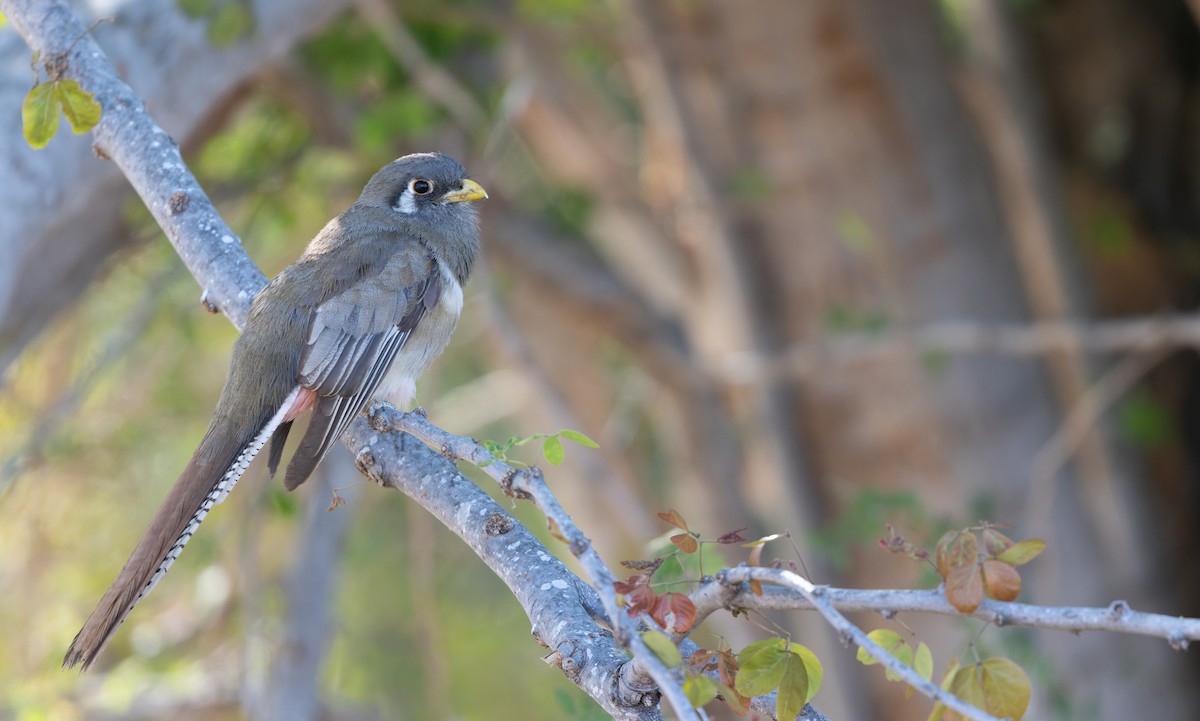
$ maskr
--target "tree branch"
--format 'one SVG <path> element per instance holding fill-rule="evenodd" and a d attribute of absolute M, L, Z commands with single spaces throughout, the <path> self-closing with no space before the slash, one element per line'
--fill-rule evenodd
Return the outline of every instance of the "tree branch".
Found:
<path fill-rule="evenodd" d="M 985 599 L 969 617 L 992 623 L 998 627 L 1011 626 L 1048 629 L 1077 633 L 1090 630 L 1150 636 L 1166 639 L 1173 649 L 1186 651 L 1191 641 L 1200 640 L 1200 619 L 1178 617 L 1133 611 L 1125 601 L 1115 601 L 1107 607 L 1042 606 Z M 743 570 L 732 568 L 718 574 L 715 580 L 702 585 L 690 596 L 697 609 L 697 623 L 719 609 L 794 610 L 812 610 L 814 605 L 800 593 L 782 588 L 764 588 L 763 596 L 757 596 L 742 584 L 750 579 Z M 834 608 L 842 612 L 876 612 L 887 618 L 901 612 L 915 612 L 960 617 L 965 616 L 947 602 L 941 590 L 850 589 L 823 587 L 821 596 Z"/>
<path fill-rule="evenodd" d="M 636 631 L 637 625 L 618 604 L 614 584 L 616 580 L 586 537 L 560 505 L 537 468 L 519 469 L 497 459 L 475 440 L 451 434 L 431 424 L 419 413 L 402 413 L 390 405 L 378 403 L 372 405 L 368 411 L 372 427 L 378 430 L 399 430 L 411 434 L 448 457 L 473 463 L 499 483 L 507 495 L 531 501 L 549 520 L 559 536 L 565 539 L 572 554 L 581 564 L 593 589 L 597 592 L 607 621 L 611 626 L 620 645 L 631 650 L 635 661 L 622 669 L 619 679 L 622 689 L 618 695 L 625 696 L 624 687 L 642 696 L 655 682 L 680 719 L 696 719 L 700 718 L 683 693 L 680 674 L 666 667 L 646 646 Z"/>
<path fill-rule="evenodd" d="M 832 335 L 794 346 L 777 355 L 768 357 L 749 353 L 729 353 L 713 364 L 708 371 L 727 382 L 737 384 L 758 384 L 780 377 L 805 376 L 829 367 L 901 352 L 960 355 L 1038 356 L 1068 348 L 1077 348 L 1096 353 L 1142 352 L 1162 348 L 1200 348 L 1200 314 L 1165 314 L 1160 316 L 1086 322 L 1064 321 L 1046 321 L 1023 324 L 989 324 L 967 321 L 949 321 L 880 332 L 855 332 Z"/>

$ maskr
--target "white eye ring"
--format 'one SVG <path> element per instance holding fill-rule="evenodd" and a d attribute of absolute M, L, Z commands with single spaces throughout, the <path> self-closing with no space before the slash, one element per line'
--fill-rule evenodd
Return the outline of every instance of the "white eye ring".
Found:
<path fill-rule="evenodd" d="M 432 182 L 426 179 L 420 178 L 410 181 L 409 188 L 415 195 L 424 196 L 432 193 L 434 187 Z"/>

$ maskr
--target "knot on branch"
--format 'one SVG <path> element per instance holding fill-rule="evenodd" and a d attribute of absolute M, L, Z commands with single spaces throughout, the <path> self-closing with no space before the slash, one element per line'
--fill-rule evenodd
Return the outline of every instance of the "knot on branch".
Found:
<path fill-rule="evenodd" d="M 499 513 L 494 513 L 488 517 L 485 523 L 485 533 L 489 536 L 498 536 L 507 534 L 513 529 L 514 525 L 513 521 L 509 516 Z"/>
<path fill-rule="evenodd" d="M 634 660 L 630 659 L 621 665 L 614 677 L 613 700 L 618 706 L 652 708 L 659 705 L 661 694 L 649 675 L 642 672 Z"/>
<path fill-rule="evenodd" d="M 1170 648 L 1177 651 L 1186 651 L 1190 645 L 1190 641 L 1182 631 L 1176 630 L 1169 635 L 1168 640 Z"/>
<path fill-rule="evenodd" d="M 177 215 L 186 211 L 190 205 L 190 199 L 188 195 L 181 191 L 175 191 L 170 197 L 168 201 L 169 212 L 173 215 Z"/>
<path fill-rule="evenodd" d="M 587 664 L 587 659 L 584 651 L 572 641 L 563 641 L 556 650 L 557 660 L 556 664 L 571 681 L 577 683 L 584 668 Z"/>
<path fill-rule="evenodd" d="M 205 289 L 202 293 L 200 300 L 202 306 L 209 314 L 216 314 L 220 312 L 219 306 L 211 299 L 209 290 Z"/>
<path fill-rule="evenodd" d="M 1108 616 L 1114 621 L 1118 621 L 1130 611 L 1130 607 L 1127 601 L 1123 600 L 1117 600 L 1112 602 L 1108 608 Z"/>
<path fill-rule="evenodd" d="M 395 427 L 391 413 L 397 412 L 393 405 L 379 401 L 369 405 L 366 412 L 368 423 L 371 429 L 377 432 L 384 433 L 391 431 Z"/>
<path fill-rule="evenodd" d="M 363 475 L 382 487 L 390 487 L 392 484 L 385 477 L 383 473 L 379 469 L 375 455 L 370 448 L 364 448 L 356 454 L 354 461 L 357 468 Z"/>

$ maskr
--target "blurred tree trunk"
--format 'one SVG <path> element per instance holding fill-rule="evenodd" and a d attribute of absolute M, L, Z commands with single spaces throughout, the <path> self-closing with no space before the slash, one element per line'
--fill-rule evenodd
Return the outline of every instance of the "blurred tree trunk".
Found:
<path fill-rule="evenodd" d="M 35 78 L 29 67 L 30 51 L 18 34 L 0 33 L 0 106 L 12 110 L 0 115 L 0 182 L 6 190 L 0 197 L 0 299 L 0 372 L 57 313 L 72 303 L 105 266 L 105 259 L 132 241 L 123 206 L 130 189 L 114 163 L 93 156 L 90 136 L 75 136 L 63 129 L 45 149 L 35 151 L 22 141 L 19 107 Z M 186 147 L 197 147 L 218 128 L 248 83 L 307 36 L 321 28 L 347 4 L 346 0 L 306 0 L 302 4 L 264 0 L 253 3 L 254 20 L 263 31 L 253 32 L 224 48 L 213 47 L 206 20 L 189 18 L 176 5 L 152 0 L 116 3 L 84 3 L 82 17 L 115 16 L 112 23 L 100 23 L 92 30 L 111 61 L 165 130 Z"/>
<path fill-rule="evenodd" d="M 847 509 L 864 489 L 914 491 L 925 508 L 963 524 L 985 517 L 1015 524 L 1021 533 L 1044 534 L 1054 550 L 1034 572 L 1024 597 L 1041 603 L 1105 603 L 1116 594 L 1156 608 L 1150 568 L 1135 563 L 1146 511 L 1134 495 L 1138 473 L 1094 432 L 1085 436 L 1074 468 L 1033 483 L 1034 460 L 1091 382 L 1087 359 L 1066 353 L 1037 362 L 988 356 L 928 358 L 921 349 L 817 370 L 800 378 L 749 377 L 726 383 L 731 371 L 839 329 L 902 332 L 903 326 L 947 319 L 1011 323 L 1079 314 L 1077 268 L 1063 268 L 1062 217 L 1038 107 L 1030 98 L 1019 49 L 1011 45 L 1003 9 L 990 2 L 968 3 L 977 45 L 957 60 L 946 49 L 938 9 L 927 1 L 759 2 L 751 13 L 737 3 L 631 3 L 616 44 L 643 126 L 635 133 L 559 61 L 571 39 L 527 35 L 518 46 L 525 55 L 515 71 L 538 77 L 520 129 L 541 162 L 560 180 L 585 187 L 601 200 L 591 230 L 600 252 L 637 298 L 680 330 L 690 369 L 710 385 L 697 396 L 658 374 L 648 400 L 670 397 L 678 414 L 657 417 L 662 436 L 694 438 L 676 458 L 667 502 L 692 511 L 715 533 L 744 525 L 809 533 Z M 1181 662 L 1162 645 L 1138 645 L 1116 638 L 1057 639 L 1039 635 L 1038 652 L 1054 660 L 1055 687 L 1107 720 L 1130 717 L 1144 708 L 1145 699 L 1097 679 L 1122 677 L 1132 653 L 1138 660 L 1140 685 L 1181 676 Z M 603 322 L 586 325 L 534 284 L 513 294 L 517 316 L 579 414 L 600 428 L 614 411 L 609 394 L 572 381 L 602 370 L 595 348 L 613 333 Z M 927 708 L 875 673 L 861 674 L 827 638 L 823 656 L 834 669 L 820 708 L 836 718 L 924 717 Z M 876 553 L 857 557 L 849 585 L 911 584 L 914 568 L 906 562 Z M 963 637 L 943 631 L 935 648 L 940 665 L 962 649 Z M 1162 718 L 1185 718 L 1188 699 L 1171 695 L 1156 700 Z M 1028 515 L 1030 498 L 1052 501 L 1042 526 Z M 704 416 L 735 419 L 733 428 L 719 423 L 698 434 Z M 1034 717 L 1047 713 L 1053 691 L 1035 698 Z M 945 625 L 906 619 L 934 638 Z M 705 448 L 726 448 L 720 465 L 701 457 Z M 809 644 L 823 632 L 807 623 L 799 635 Z M 628 347 L 637 358 L 652 354 L 643 343 Z M 857 687 L 872 685 L 876 711 Z M 636 167 L 613 160 L 640 157 Z"/>

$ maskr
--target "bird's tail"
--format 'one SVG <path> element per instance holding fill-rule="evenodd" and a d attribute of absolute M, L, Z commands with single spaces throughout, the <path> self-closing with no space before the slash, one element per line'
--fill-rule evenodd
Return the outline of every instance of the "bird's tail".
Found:
<path fill-rule="evenodd" d="M 283 420 L 300 390 L 296 387 L 276 413 L 243 428 L 230 428 L 228 423 L 214 421 L 184 470 L 157 511 L 150 525 L 119 574 L 73 641 L 64 658 L 64 668 L 82 664 L 82 670 L 87 670 L 137 603 L 148 594 L 165 574 L 213 506 L 225 498 Z"/>

